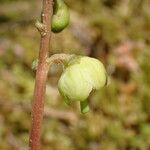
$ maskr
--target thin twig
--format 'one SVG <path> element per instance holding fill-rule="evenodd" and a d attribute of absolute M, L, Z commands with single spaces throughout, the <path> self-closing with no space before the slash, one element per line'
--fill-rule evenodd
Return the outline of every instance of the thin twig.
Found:
<path fill-rule="evenodd" d="M 49 46 L 50 42 L 51 32 L 51 21 L 53 10 L 52 4 L 52 0 L 43 0 L 43 10 L 41 16 L 41 21 L 45 28 L 44 29 L 44 35 L 42 32 L 41 37 L 39 54 L 39 58 L 38 59 L 39 61 L 36 73 L 35 87 L 34 92 L 32 107 L 31 118 L 31 127 L 29 144 L 29 148 L 32 150 L 39 150 L 40 148 L 40 139 L 41 127 L 43 118 L 44 104 L 44 100 L 46 87 L 46 83 L 48 70 L 48 66 L 46 60 L 48 57 Z"/>

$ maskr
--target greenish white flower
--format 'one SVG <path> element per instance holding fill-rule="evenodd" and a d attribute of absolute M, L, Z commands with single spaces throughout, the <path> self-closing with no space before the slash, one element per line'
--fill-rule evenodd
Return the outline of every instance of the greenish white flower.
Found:
<path fill-rule="evenodd" d="M 80 101 L 81 107 L 81 111 L 83 112 L 87 112 L 89 109 L 87 101 L 87 99 L 92 91 L 100 89 L 100 88 L 105 86 L 107 83 L 107 76 L 106 71 L 103 64 L 98 60 L 97 59 L 85 56 L 76 56 L 70 60 L 67 65 L 59 80 L 58 85 L 59 90 L 61 94 L 64 98 L 67 103 L 68 103 L 71 101 Z"/>

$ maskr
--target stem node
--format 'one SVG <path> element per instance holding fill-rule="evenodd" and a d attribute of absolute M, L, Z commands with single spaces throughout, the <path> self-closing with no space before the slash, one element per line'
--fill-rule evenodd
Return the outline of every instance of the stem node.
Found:
<path fill-rule="evenodd" d="M 46 26 L 44 24 L 37 20 L 35 23 L 35 27 L 37 28 L 43 38 L 47 33 Z M 44 17 L 44 13 L 42 16 Z"/>

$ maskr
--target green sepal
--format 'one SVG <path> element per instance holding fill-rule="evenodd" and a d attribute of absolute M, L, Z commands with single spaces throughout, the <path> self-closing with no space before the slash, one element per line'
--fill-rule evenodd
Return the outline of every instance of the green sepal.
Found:
<path fill-rule="evenodd" d="M 60 94 L 63 96 L 64 102 L 68 105 L 72 104 L 71 103 L 70 99 L 60 90 L 62 89 L 59 89 Z"/>

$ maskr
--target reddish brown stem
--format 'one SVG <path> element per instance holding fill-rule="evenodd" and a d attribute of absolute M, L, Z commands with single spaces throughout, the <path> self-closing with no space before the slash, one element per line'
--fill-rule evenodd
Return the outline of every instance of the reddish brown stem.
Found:
<path fill-rule="evenodd" d="M 29 146 L 31 150 L 39 150 L 40 148 L 40 140 L 41 128 L 43 117 L 44 105 L 44 101 L 46 86 L 47 74 L 48 70 L 48 66 L 46 60 L 48 56 L 49 47 L 51 34 L 51 20 L 53 9 L 52 4 L 52 0 L 43 0 L 43 8 L 41 17 L 43 26 L 44 27 L 41 36 L 40 46 L 39 55 L 39 61 L 36 74 L 35 87 L 32 105 L 31 120 L 31 126 L 30 135 Z"/>

